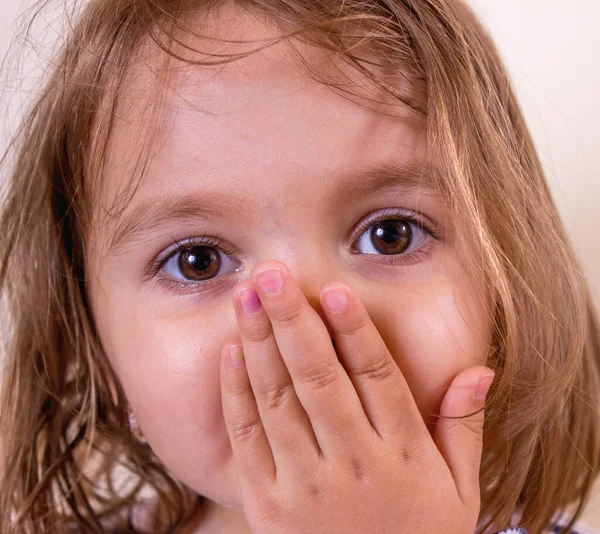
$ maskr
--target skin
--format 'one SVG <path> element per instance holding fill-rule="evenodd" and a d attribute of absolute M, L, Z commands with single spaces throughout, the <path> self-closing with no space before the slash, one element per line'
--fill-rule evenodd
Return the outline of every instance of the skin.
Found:
<path fill-rule="evenodd" d="M 300 517 L 322 517 L 323 500 L 298 485 L 311 472 L 317 488 L 339 488 L 347 507 L 328 502 L 329 509 L 344 508 L 324 532 L 347 532 L 357 517 L 372 522 L 387 516 L 392 524 L 432 516 L 457 518 L 457 531 L 466 533 L 477 517 L 482 413 L 460 424 L 436 424 L 435 414 L 463 415 L 481 407 L 483 400 L 472 396 L 479 377 L 492 374 L 485 366 L 491 328 L 481 285 L 462 268 L 463 256 L 446 224 L 448 214 L 442 198 L 426 188 L 370 191 L 348 201 L 339 198 L 351 173 L 375 163 L 407 164 L 426 157 L 424 131 L 405 109 L 393 117 L 377 114 L 377 103 L 366 110 L 303 74 L 287 44 L 280 44 L 223 67 L 182 67 L 169 78 L 160 123 L 149 126 L 145 112 L 154 76 L 145 62 L 134 62 L 126 82 L 107 158 L 107 171 L 97 196 L 98 223 L 92 226 L 88 269 L 90 300 L 102 343 L 145 436 L 156 454 L 176 476 L 212 502 L 197 532 L 303 532 L 325 526 L 302 524 Z M 359 234 L 353 233 L 366 215 L 397 208 L 433 223 L 445 235 L 441 240 L 427 237 L 391 265 L 369 240 L 376 222 Z M 204 284 L 196 282 L 173 284 L 176 267 L 145 277 L 147 266 L 167 253 L 175 242 L 206 236 L 223 239 L 232 253 L 212 252 L 221 258 L 221 270 Z M 140 232 L 111 249 L 114 234 L 140 205 L 178 195 L 190 200 L 210 191 L 229 196 L 229 205 L 244 200 L 247 208 L 201 220 L 189 212 L 149 227 L 160 206 L 146 209 Z M 146 127 L 160 136 L 146 174 L 123 211 L 113 218 L 101 218 L 129 181 Z M 251 318 L 242 311 L 238 291 L 257 287 L 256 274 L 268 267 L 280 268 L 287 288 L 275 301 L 261 293 L 264 309 Z M 348 290 L 350 307 L 343 319 L 326 311 L 322 292 L 333 285 Z M 369 482 L 359 502 L 343 489 L 359 483 L 351 472 L 359 450 Z M 245 14 L 235 38 L 252 38 L 259 34 L 272 35 L 273 29 Z M 246 367 L 232 368 L 226 348 L 231 343 L 243 345 Z M 273 484 L 274 467 L 277 461 L 288 477 Z M 303 48 L 304 55 L 319 66 L 323 55 Z M 393 516 L 407 507 L 418 512 L 411 518 Z M 329 370 L 316 382 L 315 369 Z"/>

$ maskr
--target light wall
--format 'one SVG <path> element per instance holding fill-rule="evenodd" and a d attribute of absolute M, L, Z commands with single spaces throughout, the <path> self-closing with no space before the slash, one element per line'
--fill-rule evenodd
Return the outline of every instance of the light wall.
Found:
<path fill-rule="evenodd" d="M 597 27 L 600 16 L 600 0 L 527 0 L 470 0 L 492 33 L 507 63 L 545 168 L 548 180 L 566 226 L 598 302 L 600 298 L 600 40 L 600 32 Z M 0 54 L 4 54 L 12 34 L 11 27 L 17 13 L 25 8 L 23 0 L 0 0 Z M 19 94 L 11 100 L 12 106 L 1 115 L 0 148 L 5 147 L 6 118 L 19 114 Z M 587 509 L 586 520 L 600 529 L 600 493 Z M 27 88 L 35 77 L 37 59 L 31 59 L 21 85 Z M 56 30 L 50 30 L 45 38 L 50 40 Z M 55 29 L 57 24 L 48 19 Z"/>
<path fill-rule="evenodd" d="M 600 303 L 600 160 L 600 34 L 596 23 L 600 20 L 600 1 L 594 0 L 469 0 L 492 34 L 507 64 L 539 153 L 545 167 L 547 178 L 564 222 L 582 262 L 596 299 Z"/>

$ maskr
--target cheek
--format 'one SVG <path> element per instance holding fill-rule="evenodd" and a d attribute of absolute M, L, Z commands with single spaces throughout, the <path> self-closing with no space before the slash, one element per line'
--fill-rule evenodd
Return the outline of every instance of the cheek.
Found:
<path fill-rule="evenodd" d="M 465 285 L 459 287 L 444 276 L 425 285 L 408 287 L 394 295 L 394 306 L 386 310 L 381 307 L 370 307 L 381 311 L 371 314 L 388 348 L 402 371 L 425 421 L 431 430 L 436 420 L 433 415 L 438 413 L 443 398 L 454 377 L 462 371 L 472 366 L 485 364 L 488 352 L 491 326 L 483 303 L 478 301 L 472 289 Z M 390 292 L 385 298 L 390 300 Z"/>
<path fill-rule="evenodd" d="M 196 458 L 195 467 L 199 477 L 204 469 L 213 471 L 228 461 L 230 448 L 222 413 L 220 389 L 219 360 L 222 347 L 237 329 L 233 308 L 224 304 L 218 308 L 191 313 L 189 307 L 183 306 L 177 311 L 164 312 L 144 303 L 139 297 L 130 299 L 124 294 L 110 296 L 110 308 L 97 301 L 95 311 L 98 321 L 103 345 L 135 413 L 141 428 L 156 454 L 172 469 L 180 474 L 189 468 L 190 458 Z"/>

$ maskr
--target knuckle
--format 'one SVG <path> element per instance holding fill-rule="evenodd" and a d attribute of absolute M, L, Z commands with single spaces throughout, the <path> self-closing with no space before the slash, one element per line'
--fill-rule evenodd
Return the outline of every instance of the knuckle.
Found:
<path fill-rule="evenodd" d="M 294 391 L 293 384 L 289 383 L 290 384 L 284 384 L 272 385 L 271 387 L 267 386 L 261 389 L 258 394 L 259 401 L 266 409 L 275 410 L 287 401 Z"/>
<path fill-rule="evenodd" d="M 262 425 L 259 418 L 252 420 L 247 420 L 238 422 L 233 426 L 232 433 L 232 438 L 236 440 L 236 442 L 241 443 L 245 442 L 251 439 L 262 431 Z"/>
<path fill-rule="evenodd" d="M 273 315 L 273 319 L 278 323 L 285 326 L 288 325 L 292 326 L 298 323 L 303 315 L 304 311 L 303 307 L 297 303 L 287 303 L 278 310 Z"/>
<path fill-rule="evenodd" d="M 369 326 L 369 322 L 365 321 L 363 317 L 354 317 L 350 318 L 347 318 L 344 322 L 340 327 L 340 331 L 343 336 L 348 337 L 356 337 L 363 334 L 364 330 Z"/>
<path fill-rule="evenodd" d="M 427 465 L 433 465 L 435 462 L 429 446 L 429 441 L 425 439 L 417 432 L 412 429 L 408 429 L 400 436 L 395 436 L 392 441 L 396 451 L 396 457 L 402 466 L 418 464 Z"/>
<path fill-rule="evenodd" d="M 352 478 L 356 481 L 360 483 L 364 483 L 368 482 L 371 478 L 372 472 L 372 467 L 364 456 L 353 455 L 350 459 Z"/>
<path fill-rule="evenodd" d="M 423 462 L 433 464 L 433 459 L 431 456 L 430 449 L 422 436 L 417 436 L 415 431 L 411 434 L 408 432 L 406 437 L 411 436 L 400 443 L 399 450 L 400 459 L 403 465 L 413 464 Z"/>
<path fill-rule="evenodd" d="M 244 334 L 248 342 L 255 345 L 262 345 L 275 336 L 273 332 L 270 328 L 266 328 L 257 326 L 250 329 Z"/>
<path fill-rule="evenodd" d="M 235 380 L 237 381 L 230 382 L 225 393 L 233 397 L 245 397 L 251 390 L 250 385 L 246 382 L 242 382 Z"/>
<path fill-rule="evenodd" d="M 310 497 L 317 500 L 321 499 L 326 491 L 326 490 L 322 485 L 312 482 L 307 484 L 307 491 Z"/>
<path fill-rule="evenodd" d="M 265 499 L 265 495 L 261 495 L 260 499 L 262 502 L 260 507 L 257 512 L 259 523 L 260 523 L 266 526 L 277 527 L 279 523 L 284 515 L 284 510 L 281 504 L 279 504 L 275 498 L 269 498 Z"/>
<path fill-rule="evenodd" d="M 352 373 L 359 378 L 364 378 L 370 380 L 385 380 L 392 376 L 396 371 L 396 365 L 387 355 L 381 354 L 377 354 L 377 355 L 369 359 L 367 364 L 363 367 L 352 369 Z"/>
<path fill-rule="evenodd" d="M 371 433 L 370 437 L 365 438 L 360 446 L 354 447 L 348 451 L 348 456 L 343 461 L 344 470 L 351 479 L 361 484 L 366 484 L 372 481 L 376 471 L 378 463 L 377 458 L 377 446 L 375 442 L 377 434 Z"/>
<path fill-rule="evenodd" d="M 336 368 L 331 364 L 327 362 L 323 362 L 299 372 L 298 377 L 300 380 L 312 390 L 324 389 L 337 381 L 339 377 Z"/>
<path fill-rule="evenodd" d="M 462 418 L 458 420 L 460 431 L 464 435 L 478 443 L 482 442 L 482 424 L 481 422 L 468 417 L 466 418 Z"/>

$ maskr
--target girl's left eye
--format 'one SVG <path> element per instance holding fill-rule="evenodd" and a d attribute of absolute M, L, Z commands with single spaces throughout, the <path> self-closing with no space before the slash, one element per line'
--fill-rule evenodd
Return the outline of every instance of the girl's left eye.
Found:
<path fill-rule="evenodd" d="M 385 261 L 399 261 L 398 255 L 404 256 L 401 261 L 407 261 L 415 250 L 420 250 L 422 244 L 430 236 L 435 237 L 435 233 L 411 215 L 400 215 L 395 218 L 375 218 L 375 220 L 368 219 L 360 225 L 359 229 L 362 233 L 356 242 L 358 251 L 367 254 L 381 254 L 387 256 L 396 256 L 396 258 L 390 258 Z M 371 251 L 359 249 L 371 247 Z"/>

